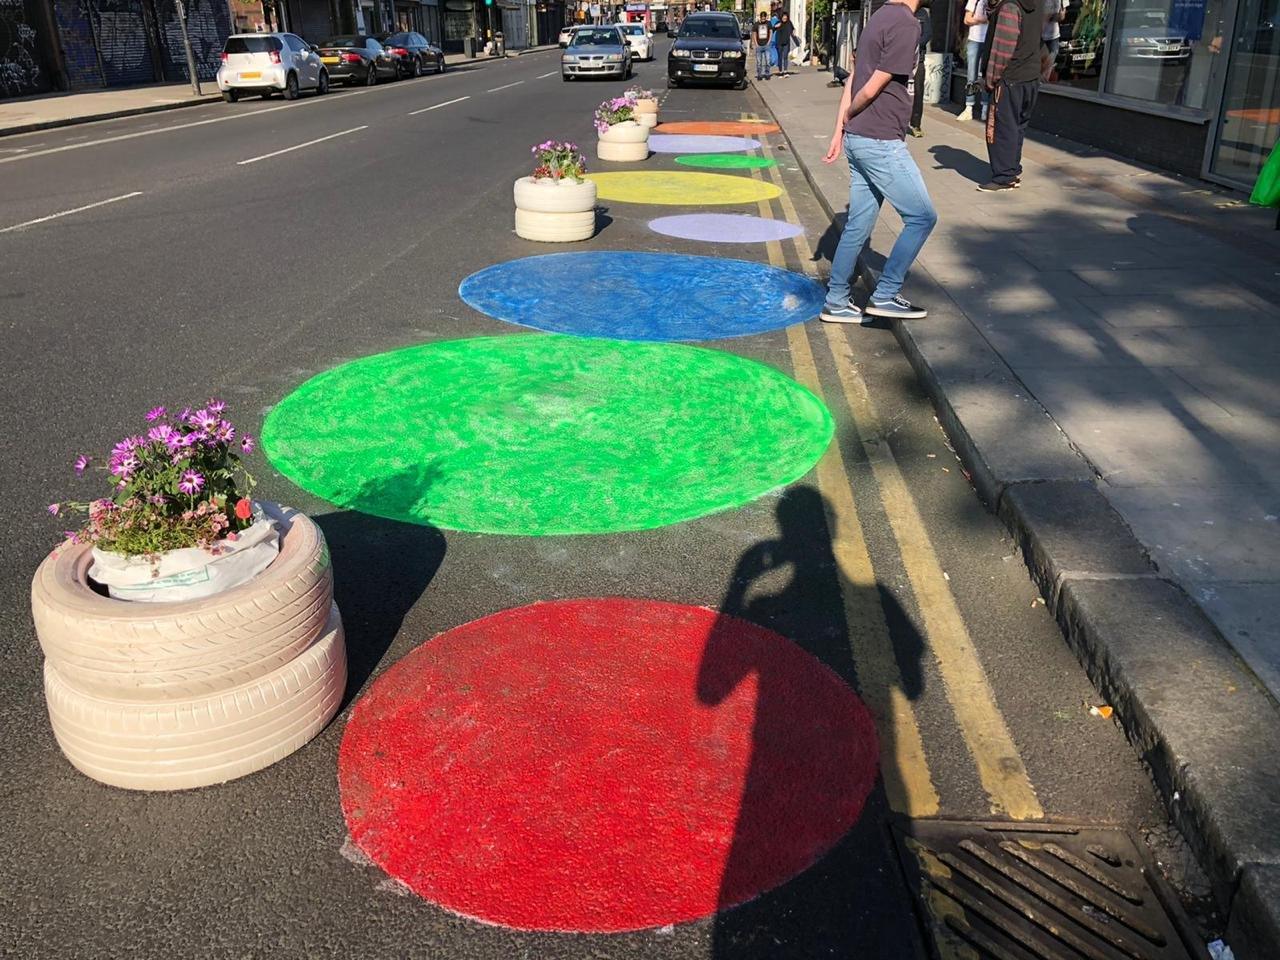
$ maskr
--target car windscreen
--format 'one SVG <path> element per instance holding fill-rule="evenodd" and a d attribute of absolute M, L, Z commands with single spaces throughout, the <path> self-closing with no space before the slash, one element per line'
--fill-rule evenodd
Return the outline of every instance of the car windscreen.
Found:
<path fill-rule="evenodd" d="M 636 24 L 638 25 L 630 25 L 622 28 L 627 35 L 643 35 L 645 31 L 643 25 Z"/>
<path fill-rule="evenodd" d="M 616 46 L 620 44 L 620 39 L 617 30 L 611 29 L 603 30 L 587 30 L 583 29 L 575 32 L 572 43 L 576 46 L 589 45 L 611 45 Z"/>
<path fill-rule="evenodd" d="M 712 19 L 703 19 L 691 18 L 686 20 L 679 32 L 679 37 L 694 37 L 732 39 L 738 39 L 740 35 L 740 28 L 736 21 L 718 18 Z"/>
<path fill-rule="evenodd" d="M 281 50 L 282 46 L 279 40 L 273 37 L 264 36 L 246 37 L 233 37 L 227 39 L 224 50 L 227 54 L 242 54 L 265 53 Z"/>
<path fill-rule="evenodd" d="M 348 36 L 344 37 L 337 37 L 331 38 L 320 45 L 325 47 L 346 48 L 362 48 L 366 46 L 366 38 L 355 36 L 356 37 Z"/>
<path fill-rule="evenodd" d="M 399 33 L 388 36 L 384 38 L 379 38 L 384 45 L 413 45 L 413 40 L 409 33 Z"/>

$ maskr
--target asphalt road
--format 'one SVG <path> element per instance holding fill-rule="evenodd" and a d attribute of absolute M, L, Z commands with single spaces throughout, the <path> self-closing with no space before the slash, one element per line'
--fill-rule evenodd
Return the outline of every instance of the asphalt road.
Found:
<path fill-rule="evenodd" d="M 219 787 L 169 795 L 130 794 L 90 782 L 62 759 L 47 724 L 28 598 L 29 576 L 59 536 L 43 505 L 74 493 L 70 460 L 125 433 L 153 404 L 223 394 L 252 425 L 299 382 L 344 360 L 426 341 L 513 331 L 459 301 L 458 282 L 485 265 L 546 251 L 511 232 L 511 181 L 527 171 L 530 145 L 552 135 L 592 143 L 591 108 L 622 83 L 561 83 L 554 55 L 539 55 L 292 103 L 243 101 L 10 138 L 0 143 L 0 319 L 4 322 L 0 540 L 4 545 L 0 624 L 8 660 L 0 681 L 5 812 L 0 831 L 0 945 L 19 957 L 909 957 L 915 949 L 915 922 L 885 839 L 892 798 L 878 786 L 859 825 L 825 860 L 790 883 L 720 918 L 625 935 L 527 934 L 466 920 L 402 892 L 350 852 L 338 803 L 334 764 L 348 709 L 371 677 L 444 629 L 536 599 L 620 594 L 719 607 L 740 555 L 778 535 L 775 494 L 733 511 L 646 533 L 564 538 L 478 536 L 407 526 L 337 509 L 294 487 L 257 459 L 262 494 L 317 515 L 330 541 L 352 663 L 348 706 L 314 743 L 269 770 Z M 818 323 L 714 345 L 773 365 L 822 391 L 837 420 L 839 455 L 796 485 L 810 490 L 806 535 L 790 547 L 807 579 L 774 578 L 768 620 L 854 680 L 863 633 L 886 629 L 923 743 L 926 776 L 943 816 L 990 817 L 1002 803 L 1033 803 L 1050 819 L 1107 821 L 1162 836 L 1167 825 L 1144 770 L 1117 727 L 1086 712 L 1097 696 L 1041 604 L 1011 544 L 976 499 L 887 329 L 825 329 Z M 734 247 L 729 255 L 824 272 L 827 224 L 796 167 L 774 140 L 777 171 L 793 211 L 774 203 L 769 214 L 801 222 L 818 253 L 807 259 L 802 246 Z M 588 248 L 707 252 L 706 246 L 662 238 L 645 228 L 653 208 L 610 203 L 606 225 Z M 664 119 L 737 119 L 764 109 L 752 92 L 678 90 L 665 95 Z M 973 723 L 1002 720 L 1015 753 L 1003 769 L 1025 770 L 1024 786 L 983 779 Z M 850 584 L 848 562 L 864 549 L 875 581 Z M 664 61 L 639 66 L 636 79 L 660 87 Z M 16 229 L 12 227 L 92 204 L 99 206 Z M 670 167 L 659 155 L 645 169 Z"/>

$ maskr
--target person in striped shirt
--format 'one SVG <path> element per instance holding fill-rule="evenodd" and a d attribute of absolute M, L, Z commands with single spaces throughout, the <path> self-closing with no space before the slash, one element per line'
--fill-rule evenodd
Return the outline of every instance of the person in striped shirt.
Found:
<path fill-rule="evenodd" d="M 989 25 L 984 75 L 990 101 L 987 118 L 986 137 L 992 178 L 978 188 L 983 191 L 996 192 L 1011 190 L 1020 185 L 1022 172 L 1022 152 L 1026 129 L 1037 99 L 1042 69 L 1043 0 L 988 0 L 987 17 Z"/>

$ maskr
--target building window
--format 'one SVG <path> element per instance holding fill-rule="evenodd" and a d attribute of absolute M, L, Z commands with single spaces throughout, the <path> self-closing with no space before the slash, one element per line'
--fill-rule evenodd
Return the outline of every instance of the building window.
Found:
<path fill-rule="evenodd" d="M 1222 51 L 1225 0 L 1116 0 L 1117 5 L 1110 46 L 1106 89 L 1108 93 L 1171 106 L 1204 109 L 1207 105 L 1210 75 L 1215 62 Z"/>
<path fill-rule="evenodd" d="M 1110 0 L 1071 0 L 1065 7 L 1066 16 L 1060 27 L 1060 42 L 1050 79 L 1069 87 L 1097 92 L 1103 61 L 1106 54 L 1107 28 Z"/>
<path fill-rule="evenodd" d="M 1240 0 L 1211 169 L 1215 174 L 1248 186 L 1252 185 L 1271 150 L 1280 138 L 1280 0 Z"/>

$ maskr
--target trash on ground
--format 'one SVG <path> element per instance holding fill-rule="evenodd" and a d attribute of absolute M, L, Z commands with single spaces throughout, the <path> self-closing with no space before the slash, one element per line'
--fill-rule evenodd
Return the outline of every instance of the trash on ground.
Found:
<path fill-rule="evenodd" d="M 1207 949 L 1212 960 L 1235 960 L 1234 954 L 1231 948 L 1220 939 L 1207 943 Z"/>
<path fill-rule="evenodd" d="M 1099 706 L 1091 706 L 1089 710 L 1091 715 L 1100 717 L 1104 719 L 1109 719 L 1113 714 L 1113 708 L 1109 705 L 1103 705 Z"/>

